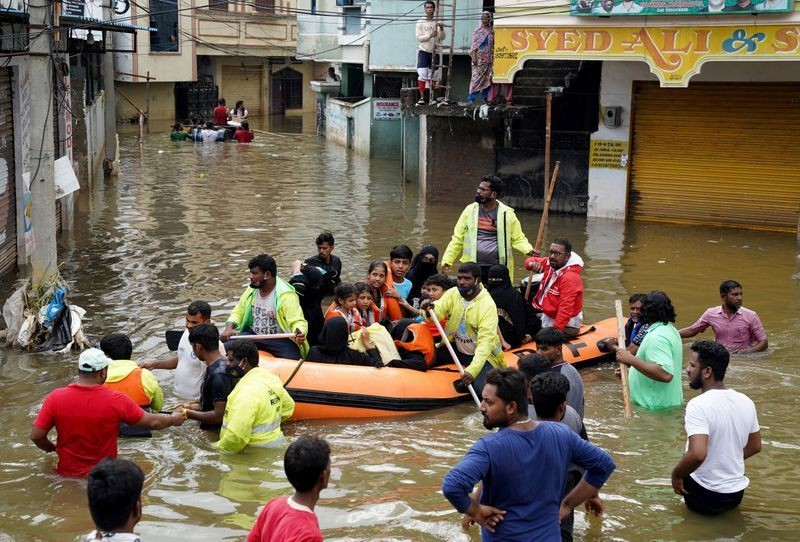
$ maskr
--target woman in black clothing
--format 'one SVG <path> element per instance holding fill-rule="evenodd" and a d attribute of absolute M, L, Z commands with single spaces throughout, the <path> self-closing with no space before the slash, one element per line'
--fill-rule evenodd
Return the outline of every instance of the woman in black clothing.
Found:
<path fill-rule="evenodd" d="M 367 350 L 366 352 L 359 352 L 348 347 L 349 334 L 347 321 L 340 317 L 334 317 L 326 320 L 319 338 L 319 343 L 311 348 L 306 359 L 315 362 L 382 367 L 383 365 L 378 349 L 370 343 L 368 331 L 364 327 L 361 331 L 361 339 Z"/>
<path fill-rule="evenodd" d="M 536 316 L 530 303 L 526 303 L 518 290 L 512 287 L 508 269 L 505 265 L 494 265 L 489 269 L 488 280 L 486 286 L 497 307 L 499 324 L 503 339 L 512 349 L 532 341 L 532 338 L 541 327 L 541 321 Z"/>
<path fill-rule="evenodd" d="M 437 264 L 438 266 L 439 252 L 435 245 L 427 244 L 421 248 L 419 253 L 413 258 L 410 268 L 405 277 L 412 282 L 412 288 L 407 298 L 408 303 L 412 303 L 414 298 L 421 298 L 421 289 L 427 278 L 434 274 L 438 273 Z"/>

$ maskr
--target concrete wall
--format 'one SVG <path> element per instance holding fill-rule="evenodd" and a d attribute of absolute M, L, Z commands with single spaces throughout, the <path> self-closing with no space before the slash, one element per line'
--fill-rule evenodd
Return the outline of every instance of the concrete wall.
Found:
<path fill-rule="evenodd" d="M 346 148 L 352 148 L 355 152 L 368 156 L 370 152 L 370 136 L 371 104 L 368 98 L 355 103 L 346 102 L 329 97 L 326 106 L 326 138 Z"/>
<path fill-rule="evenodd" d="M 401 154 L 401 142 L 402 132 L 401 121 L 399 117 L 395 120 L 382 120 L 376 121 L 373 117 L 374 102 L 380 98 L 373 98 L 371 102 L 370 125 L 371 123 L 370 138 L 370 155 L 372 158 L 385 159 L 399 159 Z"/>
<path fill-rule="evenodd" d="M 455 117 L 438 117 L 430 115 L 420 115 L 420 184 L 428 201 L 461 201 L 471 199 L 474 195 L 477 184 L 482 176 L 495 171 L 496 163 L 496 134 L 488 122 L 476 122 L 471 119 Z M 457 139 L 451 134 L 458 134 Z"/>
<path fill-rule="evenodd" d="M 401 121 L 402 131 L 402 146 L 401 163 L 404 181 L 409 182 L 419 182 L 420 130 L 420 118 L 416 116 L 403 115 Z"/>
<path fill-rule="evenodd" d="M 151 82 L 149 88 L 149 116 L 151 120 L 175 120 L 175 106 L 174 83 L 170 82 L 157 83 Z M 118 81 L 116 85 L 135 105 L 143 110 L 147 111 L 148 95 L 147 86 L 143 83 L 129 83 Z M 132 105 L 117 92 L 116 101 L 116 116 L 118 120 L 138 117 L 137 109 Z"/>
<path fill-rule="evenodd" d="M 628 143 L 628 153 L 632 151 L 631 134 L 632 91 L 635 81 L 657 81 L 644 62 L 617 62 L 603 62 L 600 97 L 601 113 L 603 108 L 615 106 L 622 107 L 621 126 L 613 128 L 606 128 L 600 119 L 598 123 L 598 131 L 592 134 L 592 140 L 607 140 L 624 141 Z M 711 62 L 704 65 L 701 73 L 693 77 L 690 83 L 701 82 L 760 82 L 800 81 L 800 70 L 794 62 Z M 629 173 L 628 169 L 589 168 L 588 203 L 588 216 L 622 219 L 626 217 Z"/>
<path fill-rule="evenodd" d="M 73 167 L 81 187 L 90 188 L 97 182 L 103 179 L 103 160 L 105 156 L 105 95 L 101 92 L 95 97 L 95 101 L 90 105 L 85 105 L 85 87 L 84 80 L 79 77 L 74 77 L 70 79 L 74 99 L 72 104 L 73 118 Z"/>

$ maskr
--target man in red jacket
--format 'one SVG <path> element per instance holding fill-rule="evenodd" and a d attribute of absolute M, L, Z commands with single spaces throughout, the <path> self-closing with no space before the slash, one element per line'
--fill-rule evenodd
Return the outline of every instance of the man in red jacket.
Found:
<path fill-rule="evenodd" d="M 532 302 L 533 308 L 541 313 L 542 327 L 553 327 L 562 331 L 566 339 L 578 334 L 583 319 L 582 308 L 583 286 L 580 274 L 584 264 L 582 258 L 577 254 L 572 252 L 572 244 L 565 238 L 556 238 L 550 245 L 547 258 L 531 257 L 525 261 L 525 269 L 544 274 L 539 289 Z"/>

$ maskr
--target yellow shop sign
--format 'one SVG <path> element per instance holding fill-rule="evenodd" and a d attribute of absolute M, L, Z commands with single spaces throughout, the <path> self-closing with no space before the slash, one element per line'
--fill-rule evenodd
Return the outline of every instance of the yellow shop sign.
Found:
<path fill-rule="evenodd" d="M 800 60 L 800 26 L 769 26 L 674 27 L 574 28 L 565 27 L 555 28 L 496 28 L 495 33 L 495 48 L 494 81 L 500 83 L 511 83 L 514 75 L 528 59 L 584 59 L 607 60 L 644 60 L 664 86 L 685 87 L 692 76 L 699 72 L 702 63 L 713 60 L 733 61 L 748 60 Z"/>

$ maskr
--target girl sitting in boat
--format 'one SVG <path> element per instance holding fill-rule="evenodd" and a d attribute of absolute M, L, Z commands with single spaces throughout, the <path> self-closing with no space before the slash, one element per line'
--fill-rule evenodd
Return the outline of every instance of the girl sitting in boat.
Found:
<path fill-rule="evenodd" d="M 374 302 L 374 290 L 369 283 L 361 281 L 354 284 L 357 298 L 356 301 L 356 308 L 365 326 L 380 322 L 380 310 Z"/>
<path fill-rule="evenodd" d="M 334 290 L 334 301 L 327 310 L 325 316 L 326 321 L 333 318 L 342 317 L 347 322 L 348 328 L 348 334 L 362 328 L 363 324 L 360 313 L 356 308 L 357 298 L 356 289 L 352 284 L 346 283 L 340 283 Z"/>
<path fill-rule="evenodd" d="M 365 327 L 361 330 L 359 340 L 361 340 L 365 348 L 365 353 L 355 350 L 349 346 L 350 334 L 347 321 L 343 318 L 335 317 L 326 320 L 319 338 L 319 344 L 312 347 L 308 354 L 307 359 L 314 362 L 357 365 L 377 367 L 383 367 L 380 351 L 370 340 L 369 333 Z"/>

